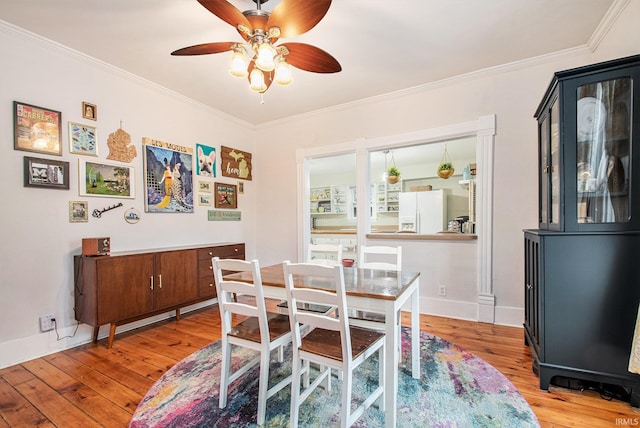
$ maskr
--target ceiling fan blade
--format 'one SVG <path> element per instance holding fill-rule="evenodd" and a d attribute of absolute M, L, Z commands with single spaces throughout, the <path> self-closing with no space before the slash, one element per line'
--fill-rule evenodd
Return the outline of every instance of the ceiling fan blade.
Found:
<path fill-rule="evenodd" d="M 285 47 L 290 51 L 285 57 L 287 61 L 290 65 L 305 71 L 320 73 L 336 73 L 342 70 L 341 66 L 335 58 L 326 52 L 314 46 L 301 43 L 287 43 L 276 46 L 276 48 Z"/>
<path fill-rule="evenodd" d="M 226 0 L 198 0 L 199 3 L 212 13 L 235 28 L 237 28 L 241 24 L 247 27 L 251 27 L 249 22 L 242 12 Z"/>
<path fill-rule="evenodd" d="M 205 55 L 208 54 L 213 54 L 232 50 L 237 44 L 236 42 L 216 42 L 214 43 L 209 43 L 201 44 L 183 48 L 172 52 L 171 55 L 176 56 Z"/>
<path fill-rule="evenodd" d="M 307 32 L 317 24 L 326 14 L 331 4 L 331 0 L 308 0 L 304 1 L 296 0 L 283 0 L 280 4 L 274 8 L 270 15 L 267 27 L 279 27 L 281 31 L 280 38 L 286 38 L 295 36 Z"/>

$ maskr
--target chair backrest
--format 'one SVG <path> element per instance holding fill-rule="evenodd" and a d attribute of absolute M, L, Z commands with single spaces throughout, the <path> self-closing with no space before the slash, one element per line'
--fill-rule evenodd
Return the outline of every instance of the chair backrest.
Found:
<path fill-rule="evenodd" d="M 342 263 L 342 259 L 343 249 L 341 244 L 336 245 L 330 244 L 309 244 L 306 262 L 316 264 L 327 266 L 334 266 Z"/>
<path fill-rule="evenodd" d="M 401 271 L 402 267 L 402 247 L 400 246 L 395 247 L 387 246 L 366 246 L 362 245 L 360 248 L 358 267 L 360 268 Z M 371 255 L 373 257 L 367 257 Z"/>
<path fill-rule="evenodd" d="M 306 263 L 292 263 L 285 261 L 283 266 L 291 326 L 293 346 L 299 347 L 301 343 L 301 327 L 306 325 L 312 328 L 336 331 L 340 332 L 342 349 L 343 361 L 350 361 L 352 356 L 348 317 L 341 315 L 347 312 L 343 265 L 337 265 L 332 267 Z M 325 313 L 302 311 L 298 311 L 298 303 L 337 307 L 337 312 Z M 312 283 L 315 287 L 308 285 Z"/>
<path fill-rule="evenodd" d="M 222 259 L 214 256 L 212 263 L 217 293 L 218 302 L 222 325 L 222 334 L 228 334 L 232 328 L 232 314 L 236 314 L 249 317 L 258 317 L 260 333 L 262 343 L 269 343 L 269 333 L 264 296 L 258 260 L 249 261 L 234 259 Z M 248 272 L 252 273 L 252 283 L 228 280 L 223 279 L 223 271 Z M 238 296 L 250 296 L 254 299 L 245 299 L 241 302 L 236 301 Z"/>

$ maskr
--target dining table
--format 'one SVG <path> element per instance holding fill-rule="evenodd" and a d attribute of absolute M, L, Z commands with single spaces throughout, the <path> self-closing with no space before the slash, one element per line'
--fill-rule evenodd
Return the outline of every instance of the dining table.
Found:
<path fill-rule="evenodd" d="M 420 356 L 419 352 L 420 342 L 419 313 L 419 272 L 372 269 L 363 269 L 355 267 L 343 267 L 347 305 L 350 310 L 373 312 L 384 316 L 385 330 L 385 427 L 395 427 L 397 416 L 397 396 L 399 377 L 399 360 L 400 330 L 399 326 L 401 310 L 410 299 L 411 339 L 411 370 L 413 378 L 420 379 Z M 283 264 L 277 264 L 259 268 L 265 298 L 286 300 Z M 335 286 L 329 279 L 294 277 L 294 281 L 304 286 L 331 289 L 335 290 Z M 225 275 L 224 279 L 252 282 L 251 272 L 240 272 Z"/>

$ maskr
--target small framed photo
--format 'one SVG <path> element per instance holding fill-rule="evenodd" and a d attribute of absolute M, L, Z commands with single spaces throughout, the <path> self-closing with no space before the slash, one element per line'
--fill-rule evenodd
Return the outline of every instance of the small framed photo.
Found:
<path fill-rule="evenodd" d="M 14 149 L 52 155 L 62 156 L 62 132 L 61 127 L 62 113 L 58 111 L 14 101 L 13 103 L 14 129 Z"/>
<path fill-rule="evenodd" d="M 238 194 L 244 194 L 244 183 L 243 181 L 239 181 L 238 184 Z"/>
<path fill-rule="evenodd" d="M 69 162 L 29 157 L 24 156 L 24 187 L 39 187 L 69 190 Z"/>
<path fill-rule="evenodd" d="M 70 151 L 70 153 L 94 156 L 98 156 L 97 137 L 97 128 L 92 126 L 71 122 L 69 122 L 68 124 Z"/>
<path fill-rule="evenodd" d="M 199 205 L 204 206 L 211 206 L 211 195 L 209 194 L 199 194 Z"/>
<path fill-rule="evenodd" d="M 229 184 L 221 183 L 214 183 L 215 194 L 214 197 L 215 204 L 215 208 L 237 208 L 237 186 Z"/>
<path fill-rule="evenodd" d="M 97 119 L 97 106 L 94 104 L 83 102 L 82 105 L 82 114 L 83 118 L 96 121 Z"/>
<path fill-rule="evenodd" d="M 135 179 L 134 172 L 134 168 L 129 166 L 79 160 L 79 194 L 82 196 L 94 196 L 124 198 L 135 199 L 134 188 Z"/>
<path fill-rule="evenodd" d="M 204 193 L 211 193 L 212 189 L 211 188 L 211 183 L 207 181 L 198 181 L 198 184 L 199 192 Z"/>
<path fill-rule="evenodd" d="M 88 201 L 69 201 L 69 222 L 74 223 L 84 222 L 88 222 Z"/>

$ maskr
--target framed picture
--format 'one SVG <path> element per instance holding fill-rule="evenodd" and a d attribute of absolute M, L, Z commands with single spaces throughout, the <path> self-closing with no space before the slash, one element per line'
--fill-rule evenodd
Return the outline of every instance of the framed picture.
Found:
<path fill-rule="evenodd" d="M 237 208 L 237 186 L 229 184 L 221 183 L 215 183 L 214 185 L 215 193 L 214 197 L 215 203 L 215 208 Z"/>
<path fill-rule="evenodd" d="M 134 168 L 127 166 L 79 160 L 79 195 L 84 196 L 117 197 L 118 198 L 135 198 L 134 189 L 135 178 L 134 173 Z"/>
<path fill-rule="evenodd" d="M 238 194 L 244 194 L 244 182 L 240 181 L 238 183 Z"/>
<path fill-rule="evenodd" d="M 62 116 L 61 112 L 15 101 L 13 103 L 14 127 L 14 149 L 59 156 L 63 155 L 61 143 L 62 139 L 61 122 Z"/>
<path fill-rule="evenodd" d="M 73 223 L 82 222 L 88 222 L 88 201 L 69 201 L 69 222 Z"/>
<path fill-rule="evenodd" d="M 68 128 L 70 149 L 70 153 L 94 156 L 98 156 L 97 137 L 97 128 L 87 125 L 72 122 L 68 122 Z"/>
<path fill-rule="evenodd" d="M 224 146 L 221 146 L 221 170 L 222 176 L 233 178 L 248 180 L 252 180 L 252 155 L 251 153 Z"/>
<path fill-rule="evenodd" d="M 97 120 L 97 106 L 86 102 L 82 102 L 82 114 L 83 118 L 91 120 Z"/>
<path fill-rule="evenodd" d="M 211 193 L 211 183 L 207 181 L 198 181 L 198 184 L 199 192 L 206 193 Z"/>
<path fill-rule="evenodd" d="M 199 205 L 204 206 L 211 206 L 211 195 L 209 194 L 199 194 Z"/>
<path fill-rule="evenodd" d="M 195 200 L 193 178 L 193 148 L 143 137 L 144 166 L 145 194 L 145 211 L 159 213 L 193 213 Z"/>
<path fill-rule="evenodd" d="M 212 177 L 216 177 L 216 155 L 215 148 L 206 145 L 196 144 L 197 155 L 196 172 L 197 175 Z"/>
<path fill-rule="evenodd" d="M 69 190 L 69 162 L 29 157 L 24 156 L 24 187 L 40 187 Z"/>

